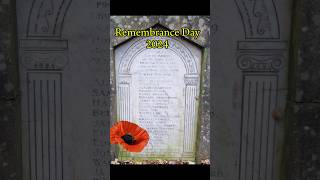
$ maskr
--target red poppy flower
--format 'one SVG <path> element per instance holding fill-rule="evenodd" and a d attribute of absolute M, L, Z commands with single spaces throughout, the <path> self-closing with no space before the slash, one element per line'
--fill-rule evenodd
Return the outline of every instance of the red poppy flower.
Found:
<path fill-rule="evenodd" d="M 140 127 L 136 124 L 126 121 L 118 121 L 110 130 L 110 140 L 111 144 L 118 144 L 122 145 L 123 148 L 130 152 L 141 152 L 147 144 L 149 140 L 149 136 L 146 130 Z"/>

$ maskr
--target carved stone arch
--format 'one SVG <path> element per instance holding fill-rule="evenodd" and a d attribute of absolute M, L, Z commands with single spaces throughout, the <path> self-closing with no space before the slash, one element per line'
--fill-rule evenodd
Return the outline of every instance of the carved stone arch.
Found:
<path fill-rule="evenodd" d="M 67 53 L 68 47 L 68 40 L 62 39 L 61 35 L 63 27 L 65 17 L 71 4 L 72 0 L 33 0 L 30 8 L 28 16 L 28 20 L 26 30 L 26 35 L 24 39 L 20 39 L 20 46 L 22 51 L 21 62 L 27 70 L 62 70 L 68 63 L 68 57 Z"/>
<path fill-rule="evenodd" d="M 63 130 L 65 125 L 65 121 L 63 113 L 63 80 L 64 73 L 63 69 L 68 63 L 68 40 L 62 39 L 61 35 L 64 23 L 64 19 L 72 0 L 33 0 L 28 13 L 28 17 L 25 34 L 22 35 L 19 40 L 20 61 L 21 65 L 22 82 L 28 82 L 22 87 L 25 88 L 22 103 L 27 108 L 23 109 L 24 116 L 22 121 L 26 122 L 22 129 L 22 141 L 24 152 L 23 168 L 24 172 L 23 176 L 27 179 L 58 179 L 65 180 L 64 166 L 65 162 L 64 151 L 64 141 Z M 48 127 L 40 126 L 38 122 L 48 123 Z M 48 142 L 47 146 L 42 143 L 37 143 L 41 137 L 43 142 Z M 46 150 L 39 151 L 40 147 Z M 51 141 L 53 137 L 56 141 Z M 37 170 L 42 168 L 42 172 Z M 38 132 L 47 132 L 42 134 Z M 41 117 L 37 116 L 42 113 Z M 42 161 L 39 157 L 43 157 Z"/>
<path fill-rule="evenodd" d="M 132 116 L 130 110 L 129 103 L 130 105 L 130 88 L 132 79 L 131 68 L 136 56 L 142 52 L 147 51 L 146 46 L 146 37 L 140 37 L 136 38 L 134 37 L 121 43 L 123 44 L 129 41 L 133 41 L 131 45 L 127 48 L 123 54 L 121 55 L 119 64 L 116 70 L 118 74 L 117 79 L 118 88 L 118 92 L 122 92 L 121 98 L 119 93 L 117 94 L 118 98 L 118 112 L 120 119 L 125 119 L 130 120 Z M 189 49 L 177 38 L 162 37 L 158 37 L 155 39 L 164 41 L 169 39 L 170 43 L 170 47 L 168 50 L 172 51 L 178 56 L 179 56 L 183 63 L 186 70 L 184 81 L 186 86 L 194 86 L 193 89 L 197 86 L 200 80 L 199 72 L 199 68 L 195 58 Z M 169 29 L 159 24 L 157 24 L 151 27 L 156 28 Z M 114 48 L 116 49 L 120 44 L 119 44 Z M 189 94 L 189 90 L 187 90 L 187 94 Z M 153 37 L 148 39 L 154 39 Z"/>
<path fill-rule="evenodd" d="M 27 34 L 26 32 L 27 37 L 57 37 L 57 38 L 61 37 L 61 34 L 65 16 L 72 1 L 73 0 L 33 0 L 32 5 L 30 9 L 29 14 L 27 26 Z"/>
<path fill-rule="evenodd" d="M 199 73 L 199 70 L 196 64 L 196 61 L 194 57 L 188 48 L 182 43 L 177 39 L 173 38 L 170 38 L 170 44 L 171 48 L 167 50 L 170 50 L 174 52 L 174 53 L 180 57 L 184 64 L 187 72 L 187 74 L 195 74 Z M 146 38 L 138 38 L 126 51 L 122 56 L 121 59 L 119 66 L 119 73 L 130 73 L 131 66 L 135 57 L 136 56 L 143 51 L 148 50 L 147 48 L 146 50 Z M 165 40 L 169 38 L 160 37 L 157 37 L 158 40 Z"/>
<path fill-rule="evenodd" d="M 244 29 L 246 39 L 279 39 L 280 37 L 279 23 L 278 16 L 275 4 L 273 0 L 235 0 L 238 10 L 240 14 Z"/>
<path fill-rule="evenodd" d="M 279 143 L 280 139 L 279 134 L 281 130 L 278 123 L 273 120 L 270 114 L 281 105 L 278 90 L 280 79 L 284 78 L 281 72 L 286 64 L 287 41 L 280 41 L 280 29 L 278 15 L 276 5 L 273 0 L 235 0 L 242 22 L 244 30 L 244 39 L 238 40 L 237 59 L 236 63 L 239 69 L 242 73 L 242 99 L 240 131 L 238 178 L 239 180 L 256 179 L 267 179 L 265 180 L 277 179 L 279 174 L 277 165 L 279 161 L 279 157 L 276 152 L 279 148 Z"/>

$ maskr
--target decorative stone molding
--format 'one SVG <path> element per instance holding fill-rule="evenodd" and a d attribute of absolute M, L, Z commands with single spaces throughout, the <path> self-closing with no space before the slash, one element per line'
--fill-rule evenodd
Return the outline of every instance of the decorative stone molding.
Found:
<path fill-rule="evenodd" d="M 283 61 L 284 57 L 280 54 L 241 54 L 238 58 L 238 62 L 237 64 L 240 69 L 244 71 L 252 71 L 257 72 L 255 71 L 262 72 L 275 72 L 282 68 L 283 66 Z"/>
<path fill-rule="evenodd" d="M 63 40 L 50 40 L 46 39 L 36 40 L 32 39 L 28 40 L 24 39 L 25 40 L 20 40 L 20 47 L 22 51 L 21 56 L 22 54 L 21 59 L 22 63 L 26 69 L 39 70 L 60 70 L 64 68 L 68 63 L 68 57 L 67 50 L 68 46 L 67 41 Z"/>
<path fill-rule="evenodd" d="M 119 82 L 117 83 L 122 84 L 130 84 L 131 83 L 131 79 L 132 75 L 130 74 L 119 74 L 118 79 Z"/>
<path fill-rule="evenodd" d="M 170 38 L 170 50 L 177 54 L 177 55 L 181 57 L 184 63 L 188 74 L 191 74 L 198 73 L 199 70 L 198 70 L 196 65 L 195 58 L 190 51 L 185 46 L 178 38 Z M 130 46 L 126 52 L 122 55 L 119 67 L 119 73 L 129 73 L 131 68 L 132 62 L 137 54 L 138 54 L 146 49 L 146 38 L 136 38 L 135 42 Z M 169 38 L 161 37 L 157 37 L 158 40 L 166 40 Z M 151 39 L 153 38 L 148 38 Z"/>
<path fill-rule="evenodd" d="M 72 1 L 73 0 L 34 0 L 30 9 L 27 27 L 27 37 L 61 37 L 61 33 L 65 16 Z"/>
<path fill-rule="evenodd" d="M 246 39 L 279 39 L 280 37 L 279 22 L 275 4 L 274 4 L 273 0 L 235 0 L 239 12 L 241 17 L 245 32 Z"/>
<path fill-rule="evenodd" d="M 188 85 L 193 86 L 197 86 L 199 81 L 199 76 L 197 75 L 185 75 L 185 82 L 186 86 L 190 86 Z"/>

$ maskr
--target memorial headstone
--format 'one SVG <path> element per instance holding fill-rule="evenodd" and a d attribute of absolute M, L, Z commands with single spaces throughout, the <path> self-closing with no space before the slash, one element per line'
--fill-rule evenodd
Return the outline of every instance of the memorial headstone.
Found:
<path fill-rule="evenodd" d="M 149 132 L 150 140 L 145 150 L 141 153 L 128 153 L 124 151 L 119 152 L 119 159 L 134 158 L 153 159 L 195 160 L 196 141 L 198 126 L 198 111 L 200 86 L 201 62 L 201 48 L 197 45 L 183 38 L 161 37 L 157 37 L 149 38 L 146 37 L 142 38 L 135 38 L 123 43 L 115 48 L 115 59 L 117 98 L 117 118 L 120 120 L 127 120 L 138 124 Z M 168 40 L 169 44 L 168 49 L 164 48 L 160 49 L 146 49 L 146 39 Z"/>

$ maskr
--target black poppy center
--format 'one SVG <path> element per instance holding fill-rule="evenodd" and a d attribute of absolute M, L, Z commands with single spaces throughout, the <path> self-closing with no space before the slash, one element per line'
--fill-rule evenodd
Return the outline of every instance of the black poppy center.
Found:
<path fill-rule="evenodd" d="M 132 145 L 130 144 L 134 144 L 135 141 L 133 136 L 129 134 L 125 134 L 125 135 L 121 137 L 125 142 L 126 143 Z"/>

